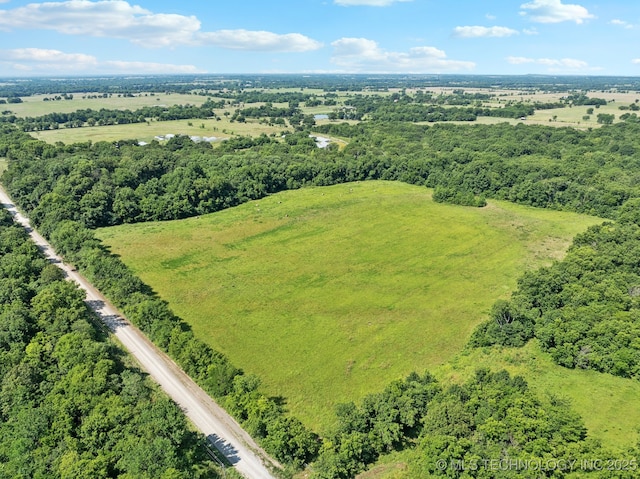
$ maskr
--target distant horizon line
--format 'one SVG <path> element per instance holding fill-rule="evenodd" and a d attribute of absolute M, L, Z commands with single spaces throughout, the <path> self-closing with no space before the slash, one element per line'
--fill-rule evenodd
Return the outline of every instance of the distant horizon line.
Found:
<path fill-rule="evenodd" d="M 336 77 L 344 76 L 410 77 L 530 77 L 553 78 L 627 78 L 640 79 L 640 75 L 610 74 L 554 74 L 548 73 L 544 74 L 538 73 L 516 74 L 502 73 L 498 74 L 488 73 L 483 74 L 477 73 L 383 73 L 369 72 L 347 73 L 343 72 L 303 73 L 276 73 L 272 72 L 266 73 L 236 73 L 229 72 L 225 73 L 103 73 L 72 75 L 58 75 L 50 74 L 15 76 L 6 76 L 0 75 L 0 80 L 63 79 L 86 78 L 84 79 L 121 77 L 125 78 L 138 77 L 205 77 L 209 76 L 220 77 L 227 77 L 269 76 L 273 77 L 282 76 L 311 77 L 332 76 Z"/>

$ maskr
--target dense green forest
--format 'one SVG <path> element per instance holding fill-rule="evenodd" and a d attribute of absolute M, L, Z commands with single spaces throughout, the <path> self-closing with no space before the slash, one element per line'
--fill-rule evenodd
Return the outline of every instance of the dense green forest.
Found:
<path fill-rule="evenodd" d="M 10 160 L 2 181 L 16 201 L 65 258 L 75 264 L 191 376 L 224 405 L 271 454 L 295 470 L 312 462 L 315 477 L 352 477 L 387 452 L 415 446 L 411 477 L 524 477 L 515 471 L 455 468 L 452 464 L 478 464 L 483 458 L 501 457 L 525 460 L 611 457 L 597 443 L 587 440 L 582 422 L 561 399 L 536 397 L 521 378 L 481 370 L 466 384 L 444 388 L 428 374 L 413 374 L 358 404 L 341 405 L 336 412 L 336 430 L 320 439 L 289 414 L 279 400 L 262 395 L 259 379 L 236 369 L 225 357 L 197 340 L 185 324 L 93 236 L 92 228 L 125 223 L 183 218 L 220 210 L 287 189 L 373 179 L 396 180 L 434 188 L 434 200 L 482 207 L 491 197 L 533 206 L 594 214 L 617 221 L 595 227 L 577 237 L 565 260 L 524 275 L 510 300 L 495 303 L 490 321 L 478 328 L 471 340 L 471 346 L 521 345 L 535 336 L 558 364 L 568 367 L 589 368 L 638 380 L 640 368 L 640 299 L 640 123 L 631 115 L 622 123 L 586 131 L 531 125 L 419 125 L 390 120 L 389 115 L 408 113 L 415 103 L 390 100 L 378 102 L 368 123 L 315 126 L 300 121 L 299 131 L 283 137 L 236 137 L 216 147 L 181 136 L 143 146 L 131 141 L 51 145 L 34 139 L 10 124 L 0 125 L 0 156 Z M 31 307 L 40 287 L 35 273 L 19 287 L 10 276 L 2 308 L 8 309 L 15 297 Z M 347 147 L 319 149 L 309 137 L 310 133 L 333 135 L 347 140 Z M 255 108 L 240 109 L 239 114 L 271 117 L 299 112 Z M 595 477 L 634 477 L 623 471 L 591 471 Z M 188 474 L 189 455 L 171 466 Z M 7 352 L 22 341 L 19 336 L 6 335 Z M 460 95 L 460 107 L 481 100 Z M 291 96 L 288 102 L 313 101 L 313 97 Z M 557 470 L 549 470 L 541 477 L 560 477 Z M 21 365 L 24 359 L 16 352 L 18 358 L 6 364 Z M 145 398 L 153 404 L 154 393 L 147 388 Z M 638 455 L 630 443 L 629 462 Z M 51 384 L 65 381 L 52 373 Z M 0 459 L 15 460 L 1 449 Z M 10 384 L 7 394 L 23 390 Z M 49 268 L 40 259 L 42 275 Z M 436 461 L 447 460 L 444 470 Z M 571 101 L 586 102 L 581 95 Z"/>
<path fill-rule="evenodd" d="M 601 447 L 598 442 L 586 438 L 586 431 L 580 417 L 572 411 L 565 401 L 551 394 L 542 399 L 531 392 L 522 377 L 512 377 L 505 371 L 492 372 L 479 369 L 473 378 L 463 384 L 451 386 L 441 392 L 430 402 L 428 411 L 422 422 L 422 428 L 410 461 L 407 477 L 416 478 L 438 477 L 459 478 L 494 478 L 599 477 L 631 478 L 637 475 L 637 451 L 629 450 L 624 456 L 617 456 Z"/>
<path fill-rule="evenodd" d="M 96 320 L 84 302 L 84 293 L 73 284 L 64 280 L 62 271 L 45 260 L 22 228 L 14 224 L 8 212 L 0 211 L 0 478 L 12 479 L 21 478 L 213 478 L 218 476 L 208 463 L 203 438 L 188 429 L 184 415 L 176 405 L 149 382 L 140 372 L 125 364 L 123 353 L 107 340 L 105 333 L 95 327 Z"/>
<path fill-rule="evenodd" d="M 336 124 L 316 127 L 315 131 L 348 139 L 349 143 L 343 150 L 317 148 L 306 131 L 288 134 L 284 141 L 270 137 L 236 137 L 215 148 L 205 143 L 194 144 L 188 137 L 175 137 L 163 145 L 156 142 L 140 147 L 136 142 L 61 144 L 52 145 L 37 141 L 5 124 L 0 140 L 0 155 L 9 158 L 9 168 L 2 179 L 9 191 L 45 232 L 50 228 L 47 223 L 70 218 L 90 228 L 132 222 L 182 218 L 215 211 L 286 189 L 372 179 L 396 180 L 438 188 L 468 196 L 502 199 L 533 206 L 580 212 L 616 219 L 622 206 L 640 197 L 639 123 L 625 122 L 588 131 L 529 125 L 476 125 L 472 126 L 439 124 L 432 126 L 387 122 L 354 125 Z"/>

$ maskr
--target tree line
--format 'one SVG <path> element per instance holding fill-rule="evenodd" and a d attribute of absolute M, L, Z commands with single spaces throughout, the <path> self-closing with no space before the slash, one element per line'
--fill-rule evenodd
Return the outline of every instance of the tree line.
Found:
<path fill-rule="evenodd" d="M 343 102 L 347 108 L 335 109 L 329 117 L 333 119 L 350 119 L 361 120 L 365 118 L 373 121 L 402 122 L 476 121 L 479 116 L 507 118 L 519 118 L 533 115 L 536 109 L 556 108 L 556 103 L 549 104 L 537 102 L 531 103 L 508 101 L 498 107 L 483 106 L 482 100 L 487 98 L 485 94 L 479 96 L 460 92 L 449 95 L 440 95 L 436 96 L 419 91 L 414 95 L 403 93 L 395 93 L 389 96 L 369 95 L 360 94 L 350 97 Z"/>
<path fill-rule="evenodd" d="M 3 209 L 0 216 L 0 478 L 25 478 L 29 477 L 66 478 L 215 478 L 219 478 L 204 450 L 205 437 L 191 431 L 181 410 L 137 370 L 125 364 L 123 355 L 95 325 L 97 320 L 84 302 L 84 292 L 64 278 L 63 271 L 46 261 L 21 227 L 14 225 L 11 216 Z"/>
<path fill-rule="evenodd" d="M 531 338 L 537 338 L 543 350 L 547 351 L 558 365 L 570 368 L 591 369 L 633 379 L 640 379 L 640 255 L 640 203 L 636 200 L 623 211 L 617 224 L 607 222 L 589 229 L 576 237 L 565 258 L 551 266 L 527 273 L 520 278 L 517 289 L 509 301 L 500 300 L 492 308 L 491 320 L 477 329 L 470 343 L 475 346 L 500 345 L 521 346 Z"/>
<path fill-rule="evenodd" d="M 175 137 L 164 145 L 154 142 L 143 147 L 132 141 L 50 145 L 36 140 L 6 124 L 0 135 L 0 155 L 9 158 L 9 167 L 2 180 L 16 200 L 42 224 L 49 218 L 75 220 L 90 228 L 142 221 L 175 219 L 212 212 L 283 190 L 310 185 L 318 186 L 371 179 L 397 180 L 436 188 L 443 198 L 496 198 L 527 205 L 591 214 L 616 219 L 622 207 L 640 196 L 640 162 L 636 152 L 640 151 L 640 125 L 636 122 L 625 122 L 588 131 L 532 125 L 418 125 L 391 123 L 314 126 L 317 133 L 345 137 L 349 143 L 344 149 L 318 149 L 308 136 L 309 130 L 289 134 L 283 139 L 264 136 L 235 138 L 214 149 L 207 143 L 194 144 L 188 137 Z"/>
<path fill-rule="evenodd" d="M 636 474 L 638 449 L 631 449 L 619 457 L 620 464 L 616 470 L 600 470 L 583 466 L 598 461 L 602 464 L 616 455 L 588 437 L 583 421 L 571 408 L 567 401 L 551 395 L 541 397 L 530 390 L 526 381 L 503 370 L 492 372 L 487 369 L 479 369 L 472 378 L 460 384 L 442 385 L 427 373 L 422 376 L 412 372 L 405 380 L 394 381 L 380 393 L 365 396 L 360 405 L 348 403 L 338 405 L 336 409 L 337 420 L 333 430 L 326 435 L 318 458 L 313 465 L 313 477 L 320 479 L 346 479 L 354 477 L 376 461 L 381 454 L 408 449 L 406 478 L 498 478 L 531 477 L 539 478 L 564 477 L 572 472 L 581 473 L 580 477 L 609 478 L 633 478 Z M 535 465 L 549 462 L 550 467 L 535 469 Z"/>
<path fill-rule="evenodd" d="M 269 397 L 259 391 L 260 379 L 246 374 L 231 364 L 225 356 L 195 337 L 189 326 L 172 312 L 166 302 L 162 300 L 96 239 L 93 232 L 77 222 L 69 220 L 56 220 L 49 218 L 44 224 L 49 225 L 44 230 L 57 251 L 73 264 L 125 314 L 126 318 L 143 331 L 151 341 L 170 355 L 183 370 L 240 422 L 243 426 L 267 451 L 291 470 L 300 468 L 314 457 L 319 447 L 319 439 L 298 420 L 287 414 L 285 409 L 276 398 Z"/>
<path fill-rule="evenodd" d="M 94 77 L 84 77 L 54 78 L 7 78 L 0 87 L 0 97 L 16 97 L 38 95 L 85 93 L 114 94 L 133 94 L 143 92 L 194 94 L 206 94 L 224 91 L 241 91 L 249 89 L 319 89 L 329 93 L 339 91 L 361 92 L 366 91 L 386 91 L 390 89 L 407 88 L 450 87 L 455 89 L 474 88 L 508 90 L 565 92 L 576 93 L 588 91 L 640 91 L 640 82 L 639 78 L 610 76 L 562 77 L 560 81 L 556 75 L 508 75 L 494 76 L 454 74 L 439 75 L 391 74 L 373 76 L 364 74 L 323 74 L 301 75 L 297 74 L 233 75 L 197 74 L 191 75 L 179 74 L 175 75 L 165 75 Z"/>
<path fill-rule="evenodd" d="M 150 120 L 161 121 L 167 121 L 183 119 L 202 119 L 216 117 L 214 108 L 224 108 L 225 101 L 216 102 L 209 100 L 200 106 L 188 105 L 156 106 L 144 107 L 133 111 L 129 110 L 113 110 L 102 108 L 98 110 L 88 109 L 83 109 L 68 113 L 55 112 L 36 117 L 18 117 L 13 114 L 0 115 L 0 123 L 7 123 L 16 125 L 25 132 L 55 129 L 62 127 L 69 128 L 77 128 L 87 126 L 101 126 L 121 124 L 143 123 Z"/>

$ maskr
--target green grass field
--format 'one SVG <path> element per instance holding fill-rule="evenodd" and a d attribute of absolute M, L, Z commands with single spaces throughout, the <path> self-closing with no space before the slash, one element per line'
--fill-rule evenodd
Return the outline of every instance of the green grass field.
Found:
<path fill-rule="evenodd" d="M 156 136 L 169 134 L 208 137 L 215 137 L 221 141 L 234 136 L 258 136 L 262 134 L 270 135 L 275 134 L 279 136 L 286 128 L 282 126 L 270 126 L 253 119 L 243 123 L 231 122 L 224 117 L 218 121 L 209 119 L 203 120 L 182 120 L 121 125 L 50 130 L 29 133 L 34 137 L 52 144 L 59 141 L 65 143 L 111 141 L 130 139 L 148 142 L 153 141 Z M 343 147 L 348 143 L 344 140 L 324 134 L 320 136 L 331 138 L 339 147 Z M 219 144 L 216 140 L 213 145 Z"/>
<path fill-rule="evenodd" d="M 68 113 L 83 109 L 89 109 L 98 110 L 102 108 L 118 110 L 135 110 L 147 106 L 157 106 L 162 105 L 166 106 L 190 104 L 195 105 L 200 105 L 208 99 L 204 96 L 169 93 L 156 94 L 152 96 L 143 94 L 141 96 L 125 97 L 113 95 L 109 98 L 82 98 L 92 94 L 77 93 L 72 100 L 44 101 L 44 98 L 50 98 L 56 95 L 43 95 L 25 96 L 22 103 L 4 105 L 5 109 L 9 110 L 20 117 L 35 117 L 55 112 Z"/>
<path fill-rule="evenodd" d="M 600 220 L 590 217 L 493 202 L 481 209 L 432 203 L 430 190 L 395 182 L 365 182 L 284 192 L 211 215 L 179 221 L 130 225 L 100 230 L 98 234 L 147 283 L 153 287 L 192 326 L 196 335 L 229 356 L 234 364 L 263 378 L 265 392 L 286 398 L 289 409 L 315 430 L 327 430 L 336 403 L 360 398 L 411 372 L 442 365 L 462 349 L 474 327 L 483 320 L 495 299 L 508 296 L 524 269 L 536 267 L 562 255 L 574 235 Z"/>
<path fill-rule="evenodd" d="M 258 136 L 263 133 L 268 135 L 281 132 L 285 127 L 274 127 L 254 121 L 249 121 L 245 123 L 231 122 L 224 117 L 219 121 L 208 119 L 181 120 L 119 125 L 88 127 L 30 132 L 32 136 L 52 144 L 58 141 L 65 143 L 92 141 L 112 141 L 128 139 L 150 142 L 158 135 L 175 134 L 213 137 L 224 139 L 237 135 Z"/>

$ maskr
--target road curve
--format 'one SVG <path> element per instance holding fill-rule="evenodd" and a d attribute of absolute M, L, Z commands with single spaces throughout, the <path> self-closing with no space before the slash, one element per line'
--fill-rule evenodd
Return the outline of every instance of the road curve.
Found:
<path fill-rule="evenodd" d="M 275 479 L 265 464 L 272 469 L 282 467 L 267 455 L 230 415 L 219 406 L 163 352 L 150 342 L 142 332 L 125 320 L 119 311 L 95 288 L 80 274 L 62 261 L 48 242 L 32 228 L 28 219 L 20 213 L 4 189 L 0 185 L 0 202 L 12 215 L 15 221 L 26 229 L 31 238 L 42 251 L 48 260 L 57 265 L 67 274 L 67 278 L 76 282 L 87 292 L 86 301 L 123 345 L 137 360 L 141 366 L 181 408 L 192 422 L 241 474 L 250 479 Z"/>

